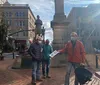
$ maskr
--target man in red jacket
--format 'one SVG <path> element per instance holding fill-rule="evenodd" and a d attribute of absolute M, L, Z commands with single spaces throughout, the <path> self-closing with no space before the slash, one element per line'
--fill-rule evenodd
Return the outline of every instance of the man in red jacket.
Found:
<path fill-rule="evenodd" d="M 65 84 L 63 85 L 71 85 L 69 83 L 70 75 L 72 67 L 75 69 L 76 68 L 85 62 L 85 50 L 83 45 L 81 41 L 78 40 L 78 36 L 76 32 L 72 32 L 71 35 L 71 40 L 69 41 L 68 42 L 63 49 L 59 50 L 60 53 L 67 52 L 68 58 L 68 64 L 66 65 L 68 65 L 67 69 L 67 73 L 65 77 Z M 78 85 L 78 82 L 76 77 L 75 76 L 75 81 L 74 85 Z"/>

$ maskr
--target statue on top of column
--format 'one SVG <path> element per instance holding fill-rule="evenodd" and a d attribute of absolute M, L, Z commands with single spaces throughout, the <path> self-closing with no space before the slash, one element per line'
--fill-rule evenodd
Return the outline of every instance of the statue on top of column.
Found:
<path fill-rule="evenodd" d="M 41 20 L 39 15 L 37 15 L 37 19 L 35 23 L 36 27 L 36 36 L 38 33 L 39 36 L 42 35 L 42 29 L 41 28 L 42 24 L 42 20 Z"/>

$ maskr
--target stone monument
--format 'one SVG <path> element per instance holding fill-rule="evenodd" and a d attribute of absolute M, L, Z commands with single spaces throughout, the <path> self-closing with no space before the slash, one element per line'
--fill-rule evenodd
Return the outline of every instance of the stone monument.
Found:
<path fill-rule="evenodd" d="M 66 18 L 66 15 L 64 13 L 64 0 L 55 0 L 55 14 L 53 20 L 52 22 L 51 20 L 51 27 L 53 28 L 54 38 L 53 44 L 54 50 L 56 50 L 60 49 L 64 47 L 64 45 L 67 41 L 68 40 L 66 35 L 67 27 L 69 23 Z M 51 66 L 57 67 L 60 66 L 65 65 L 66 61 L 66 55 L 62 54 L 63 55 L 59 55 L 55 56 L 52 60 L 52 62 Z"/>
<path fill-rule="evenodd" d="M 37 19 L 35 23 L 36 27 L 35 31 L 36 35 L 40 35 L 38 36 L 42 35 L 42 29 L 41 28 L 42 24 L 42 20 L 41 20 L 39 15 L 37 15 Z"/>

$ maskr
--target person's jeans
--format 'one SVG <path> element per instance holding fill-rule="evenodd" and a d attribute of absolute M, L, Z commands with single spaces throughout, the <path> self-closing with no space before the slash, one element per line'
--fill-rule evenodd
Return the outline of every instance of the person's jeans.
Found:
<path fill-rule="evenodd" d="M 42 65 L 42 72 L 43 76 L 49 76 L 49 72 L 50 64 L 50 60 L 49 59 L 47 60 L 43 60 Z"/>
<path fill-rule="evenodd" d="M 67 70 L 65 78 L 65 84 L 63 85 L 71 85 L 69 83 L 71 71 L 73 66 L 74 70 L 76 70 L 74 69 L 80 66 L 80 63 L 76 63 L 68 62 L 67 66 Z M 78 85 L 78 82 L 76 77 L 75 76 L 75 81 L 74 85 Z"/>
<path fill-rule="evenodd" d="M 37 79 L 40 79 L 40 74 L 41 62 L 33 61 L 32 64 L 32 81 L 36 82 Z"/>

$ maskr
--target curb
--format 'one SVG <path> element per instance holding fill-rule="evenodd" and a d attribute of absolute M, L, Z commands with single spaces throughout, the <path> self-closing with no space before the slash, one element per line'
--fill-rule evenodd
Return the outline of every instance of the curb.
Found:
<path fill-rule="evenodd" d="M 94 75 L 99 78 L 100 78 L 100 72 L 96 72 Z"/>

